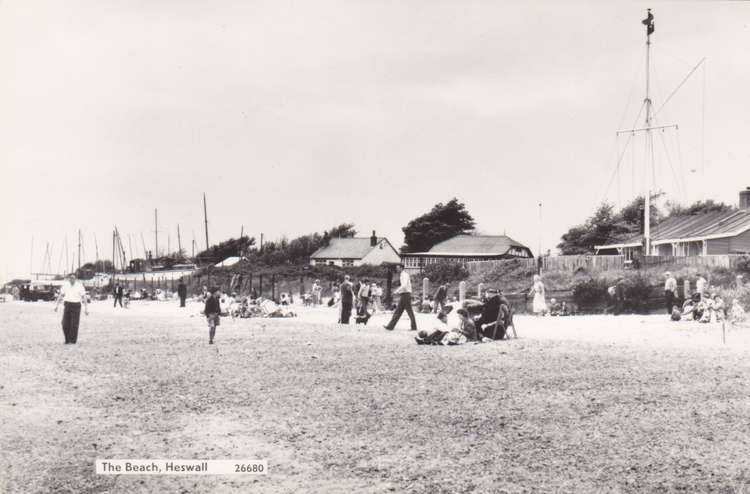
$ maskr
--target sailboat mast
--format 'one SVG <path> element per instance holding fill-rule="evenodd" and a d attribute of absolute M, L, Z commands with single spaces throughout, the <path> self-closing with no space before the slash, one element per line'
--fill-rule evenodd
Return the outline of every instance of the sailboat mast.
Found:
<path fill-rule="evenodd" d="M 207 211 L 206 200 L 206 196 L 204 192 L 203 196 L 204 210 L 205 235 L 206 239 L 206 248 L 208 251 L 209 245 L 208 230 Z"/>
<path fill-rule="evenodd" d="M 158 239 L 158 219 L 157 215 L 158 215 L 157 209 L 155 209 L 155 217 L 154 215 L 155 221 L 155 257 L 159 258 Z"/>

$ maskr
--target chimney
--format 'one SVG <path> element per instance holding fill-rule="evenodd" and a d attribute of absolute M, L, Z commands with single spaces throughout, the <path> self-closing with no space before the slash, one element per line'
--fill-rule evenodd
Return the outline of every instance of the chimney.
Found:
<path fill-rule="evenodd" d="M 739 194 L 739 210 L 750 212 L 750 187 L 748 187 L 744 190 L 741 190 Z"/>
<path fill-rule="evenodd" d="M 378 241 L 375 230 L 374 229 L 372 235 L 370 238 L 370 243 L 371 247 L 373 247 L 377 245 Z"/>

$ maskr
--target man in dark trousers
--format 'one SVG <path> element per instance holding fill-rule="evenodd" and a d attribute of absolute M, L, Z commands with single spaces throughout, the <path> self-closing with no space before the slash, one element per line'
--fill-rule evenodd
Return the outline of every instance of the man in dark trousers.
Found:
<path fill-rule="evenodd" d="M 114 303 L 113 307 L 117 307 L 118 300 L 121 308 L 123 307 L 122 301 L 123 295 L 123 290 L 122 286 L 118 283 L 114 287 L 113 291 L 114 299 Z"/>
<path fill-rule="evenodd" d="M 64 300 L 64 311 L 62 321 L 62 327 L 65 339 L 65 344 L 76 344 L 77 340 L 81 306 L 83 303 L 85 314 L 88 315 L 86 290 L 82 283 L 76 280 L 76 275 L 72 273 L 68 276 L 68 280 L 61 286 L 59 295 L 56 302 L 54 310 L 57 311 L 60 302 Z"/>
<path fill-rule="evenodd" d="M 180 301 L 180 308 L 185 307 L 185 303 L 187 294 L 187 289 L 185 284 L 184 283 L 182 278 L 180 278 L 178 286 L 177 291 Z"/>
<path fill-rule="evenodd" d="M 404 269 L 403 264 L 397 264 L 396 269 L 400 279 L 400 287 L 393 293 L 400 296 L 397 307 L 390 322 L 384 327 L 387 330 L 393 330 L 396 324 L 405 310 L 409 316 L 411 324 L 411 331 L 417 331 L 417 325 L 411 302 L 411 296 L 412 290 L 410 276 Z"/>
<path fill-rule="evenodd" d="M 339 322 L 343 324 L 349 324 L 354 298 L 354 294 L 352 284 L 351 284 L 349 275 L 346 275 L 344 281 L 340 286 L 341 300 L 341 314 Z"/>
<path fill-rule="evenodd" d="M 205 316 L 206 316 L 209 329 L 209 344 L 214 344 L 214 339 L 216 331 L 216 327 L 220 324 L 220 316 L 221 312 L 219 290 L 218 288 L 211 288 L 209 297 L 206 300 L 204 311 Z"/>

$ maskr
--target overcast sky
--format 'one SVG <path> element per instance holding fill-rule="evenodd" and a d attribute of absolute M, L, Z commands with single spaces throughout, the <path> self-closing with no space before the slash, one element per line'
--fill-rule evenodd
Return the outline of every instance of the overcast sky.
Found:
<path fill-rule="evenodd" d="M 541 248 L 552 250 L 568 227 L 583 221 L 603 199 L 621 204 L 644 189 L 644 142 L 615 136 L 617 130 L 633 127 L 645 92 L 645 28 L 639 23 L 651 6 L 654 14 L 652 94 L 656 110 L 703 57 L 707 59 L 657 115 L 657 124 L 680 124 L 654 137 L 656 186 L 680 202 L 706 198 L 737 204 L 739 189 L 750 185 L 750 2 L 736 2 L 376 1 L 318 1 L 0 0 L 0 158 L 3 205 L 1 216 L 0 279 L 40 270 L 47 242 L 52 250 L 52 271 L 60 269 L 66 236 L 72 264 L 78 228 L 83 234 L 86 261 L 95 259 L 94 235 L 102 257 L 111 257 L 111 231 L 116 224 L 126 245 L 141 256 L 143 235 L 147 248 L 154 249 L 154 208 L 159 208 L 160 248 L 176 245 L 178 223 L 187 249 L 194 237 L 204 248 L 202 194 L 207 193 L 211 243 L 238 236 L 242 225 L 248 234 L 274 239 L 318 231 L 349 221 L 365 236 L 374 229 L 398 247 L 404 242 L 401 227 L 436 204 L 456 197 L 466 204 L 483 234 L 504 233 L 539 251 L 541 202 Z M 621 152 L 620 174 L 614 171 Z"/>

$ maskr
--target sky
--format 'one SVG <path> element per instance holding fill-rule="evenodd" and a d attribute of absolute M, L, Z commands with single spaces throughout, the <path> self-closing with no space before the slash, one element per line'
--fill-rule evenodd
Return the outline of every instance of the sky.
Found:
<path fill-rule="evenodd" d="M 202 194 L 207 197 L 209 239 L 212 244 L 244 233 L 272 240 L 322 231 L 346 221 L 364 236 L 375 230 L 398 247 L 403 244 L 402 227 L 437 204 L 456 197 L 466 205 L 482 234 L 507 234 L 535 251 L 553 250 L 569 227 L 583 222 L 603 200 L 620 206 L 645 190 L 647 178 L 670 199 L 685 203 L 708 198 L 737 205 L 739 190 L 750 185 L 750 54 L 750 2 L 611 2 L 428 0 L 291 2 L 163 0 L 0 0 L 0 193 L 4 202 L 0 216 L 0 282 L 42 269 L 47 248 L 53 273 L 75 263 L 80 229 L 85 261 L 111 257 L 112 227 L 117 226 L 130 259 L 154 247 L 154 209 L 159 209 L 159 248 L 176 247 L 179 224 L 182 244 L 190 252 L 193 239 L 204 249 Z M 656 31 L 652 36 L 650 88 L 658 125 L 678 124 L 654 135 L 653 167 L 647 167 L 645 134 L 616 136 L 618 130 L 643 127 L 646 61 L 644 17 L 648 6 L 654 11 Z"/>

